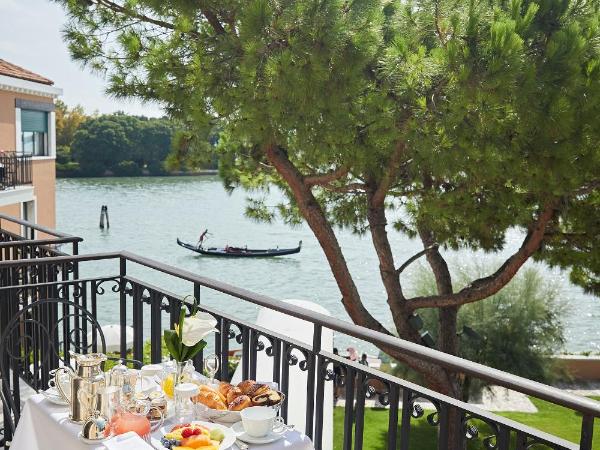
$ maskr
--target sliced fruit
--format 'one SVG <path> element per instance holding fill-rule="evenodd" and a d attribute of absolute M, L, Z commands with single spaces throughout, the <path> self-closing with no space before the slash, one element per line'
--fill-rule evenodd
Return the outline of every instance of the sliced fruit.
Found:
<path fill-rule="evenodd" d="M 194 435 L 184 439 L 180 442 L 182 446 L 186 446 L 192 448 L 198 448 L 212 445 L 210 438 L 207 436 L 202 434 L 200 435 Z"/>
<path fill-rule="evenodd" d="M 215 428 L 210 431 L 210 439 L 213 440 L 220 442 L 224 439 L 225 436 L 222 430 L 217 428 Z"/>
<path fill-rule="evenodd" d="M 183 438 L 188 438 L 194 435 L 194 429 L 192 428 L 184 428 L 181 433 Z"/>

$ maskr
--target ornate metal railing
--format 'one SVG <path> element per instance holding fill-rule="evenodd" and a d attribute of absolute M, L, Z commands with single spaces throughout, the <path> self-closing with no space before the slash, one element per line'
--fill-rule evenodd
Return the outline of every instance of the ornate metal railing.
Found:
<path fill-rule="evenodd" d="M 91 311 L 93 317 L 111 300 L 115 320 L 121 325 L 120 353 L 125 358 L 127 351 L 125 327 L 131 325 L 134 329 L 133 358 L 143 360 L 144 343 L 150 341 L 150 360 L 158 363 L 162 358 L 162 330 L 175 324 L 183 297 L 130 274 L 142 268 L 152 281 L 166 275 L 174 278 L 200 301 L 201 308 L 217 318 L 219 331 L 211 345 L 221 361 L 218 377 L 225 379 L 232 346 L 241 346 L 241 370 L 243 378 L 255 378 L 259 353 L 265 353 L 272 362 L 272 380 L 279 383 L 288 400 L 280 412 L 286 417 L 301 389 L 306 396 L 306 434 L 313 439 L 316 449 L 322 449 L 324 414 L 323 397 L 327 389 L 333 389 L 333 383 L 343 386 L 345 393 L 343 450 L 362 450 L 365 421 L 365 400 L 372 397 L 389 407 L 387 441 L 387 449 L 408 450 L 416 419 L 423 417 L 437 436 L 437 449 L 465 449 L 468 441 L 471 448 L 507 450 L 512 447 L 521 450 L 536 448 L 592 450 L 594 420 L 600 417 L 600 403 L 551 387 L 324 315 L 320 314 L 127 252 L 99 254 L 59 256 L 0 262 L 0 269 L 17 271 L 18 285 L 0 287 L 0 294 L 10 313 L 37 299 L 58 297 L 72 301 Z M 321 337 L 324 329 L 390 348 L 448 369 L 563 406 L 572 418 L 574 411 L 581 416 L 581 431 L 578 443 L 571 442 L 497 415 L 407 381 L 339 357 L 321 347 Z M 228 298 L 230 302 L 245 302 L 310 322 L 313 329 L 313 343 L 307 344 L 246 321 L 202 303 L 208 292 Z M 112 273 L 79 279 L 73 267 L 100 260 L 114 264 Z M 78 341 L 87 339 L 86 325 L 68 321 L 64 332 Z M 67 278 L 28 283 L 21 273 L 39 274 L 60 271 Z M 294 365 L 307 374 L 306 386 L 290 386 L 290 369 Z M 45 386 L 44 369 L 38 378 L 22 367 L 20 377 L 33 386 Z M 432 411 L 424 411 L 417 400 L 427 400 L 434 406 Z M 201 371 L 203 358 L 201 353 L 194 362 Z M 62 353 L 67 354 L 69 340 L 64 338 Z M 461 430 L 457 435 L 449 430 Z"/>
<path fill-rule="evenodd" d="M 13 189 L 18 186 L 32 184 L 32 160 L 30 155 L 18 155 L 13 152 L 2 152 L 0 155 L 0 190 Z"/>

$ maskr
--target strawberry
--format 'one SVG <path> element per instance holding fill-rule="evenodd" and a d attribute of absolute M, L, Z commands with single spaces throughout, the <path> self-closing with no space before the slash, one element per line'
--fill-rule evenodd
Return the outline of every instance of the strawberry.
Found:
<path fill-rule="evenodd" d="M 193 430 L 193 434 L 195 435 L 199 435 L 202 434 L 202 430 L 200 428 L 196 428 Z"/>
<path fill-rule="evenodd" d="M 171 430 L 172 431 L 174 431 L 181 428 L 185 428 L 190 427 L 190 424 L 188 423 L 184 423 L 186 424 L 179 424 L 174 426 Z"/>
<path fill-rule="evenodd" d="M 187 438 L 193 435 L 194 435 L 194 430 L 191 428 L 185 428 L 182 432 L 182 436 L 183 438 Z"/>

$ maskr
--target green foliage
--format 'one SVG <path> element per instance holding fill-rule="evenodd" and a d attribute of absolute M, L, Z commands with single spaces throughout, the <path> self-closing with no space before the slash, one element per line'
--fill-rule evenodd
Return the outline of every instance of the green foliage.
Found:
<path fill-rule="evenodd" d="M 114 173 L 117 176 L 126 176 L 130 177 L 135 176 L 139 176 L 143 173 L 141 169 L 136 162 L 132 161 L 120 161 L 117 165 L 113 167 Z"/>
<path fill-rule="evenodd" d="M 564 332 L 561 320 L 565 313 L 565 305 L 560 300 L 560 292 L 556 283 L 542 276 L 536 268 L 525 268 L 504 289 L 482 302 L 471 303 L 461 307 L 458 316 L 458 329 L 460 333 L 460 356 L 473 361 L 534 380 L 542 382 L 553 382 L 560 373 L 560 369 L 551 356 L 560 351 L 564 342 Z M 427 295 L 435 292 L 435 281 L 429 270 L 422 267 L 415 274 L 412 285 L 416 295 Z M 457 290 L 486 272 L 487 267 L 468 265 L 456 271 L 454 278 Z M 419 312 L 424 324 L 423 330 L 428 330 L 437 341 L 437 310 L 427 309 Z M 482 385 L 470 385 L 473 390 L 478 390 Z"/>
<path fill-rule="evenodd" d="M 266 147 L 278 145 L 302 174 L 323 173 L 340 166 L 349 167 L 348 175 L 313 191 L 331 223 L 362 233 L 367 231 L 365 191 L 344 189 L 350 183 L 379 183 L 391 177 L 387 198 L 390 207 L 408 212 L 394 225 L 402 232 L 415 237 L 418 227 L 429 229 L 440 245 L 455 248 L 478 248 L 496 252 L 505 246 L 506 231 L 515 227 L 527 231 L 539 211 L 548 201 L 558 201 L 550 235 L 539 258 L 564 268 L 573 268 L 571 280 L 597 293 L 600 269 L 597 248 L 600 225 L 597 218 L 600 153 L 597 149 L 600 130 L 600 70 L 598 1 L 540 0 L 481 1 L 415 0 L 410 2 L 289 0 L 231 0 L 199 2 L 142 0 L 117 2 L 120 8 L 100 7 L 88 2 L 61 0 L 71 18 L 64 31 L 72 56 L 94 70 L 106 71 L 111 95 L 160 101 L 186 130 L 168 164 L 197 164 L 218 155 L 225 186 L 267 190 L 273 183 L 290 195 L 290 191 L 264 155 Z M 105 124 L 89 132 L 117 161 L 136 159 L 116 156 L 114 143 L 132 138 Z M 297 205 L 291 200 L 272 209 L 291 224 L 300 220 Z M 80 160 L 82 170 L 99 171 L 107 169 L 100 155 L 92 161 Z M 268 220 L 274 218 L 260 207 L 261 193 L 249 212 Z M 206 145 L 213 130 L 219 129 L 219 146 Z M 82 135 L 80 148 L 93 138 Z M 150 27 L 144 17 L 155 20 Z"/>
<path fill-rule="evenodd" d="M 159 174 L 163 163 L 170 151 L 173 128 L 173 124 L 165 119 L 151 119 L 118 113 L 110 115 L 103 115 L 89 118 L 86 122 L 81 125 L 75 134 L 71 150 L 72 161 L 79 164 L 80 174 L 87 176 L 103 176 L 108 170 L 118 176 L 140 176 L 146 168 L 150 173 Z"/>
<path fill-rule="evenodd" d="M 64 153 L 68 153 L 68 150 L 72 143 L 75 133 L 79 127 L 87 118 L 82 107 L 80 105 L 70 108 L 61 100 L 57 100 L 55 104 L 56 141 L 57 147 L 57 156 L 60 157 L 60 150 L 62 149 Z M 64 163 L 67 161 L 59 161 Z"/>
<path fill-rule="evenodd" d="M 567 409 L 542 400 L 531 398 L 530 399 L 539 412 L 533 413 L 507 412 L 499 412 L 498 414 L 507 418 L 554 435 L 573 443 L 580 443 L 581 427 L 581 416 Z M 386 448 L 388 434 L 389 410 L 365 408 L 363 450 L 378 450 Z M 437 429 L 428 422 L 427 417 L 432 411 L 426 410 L 422 418 L 411 418 L 410 445 L 410 450 L 427 450 L 436 449 L 438 442 L 438 436 Z M 343 407 L 335 407 L 334 411 L 333 434 L 334 450 L 343 450 L 344 434 L 344 423 L 345 413 Z M 467 441 L 466 450 L 479 450 L 486 447 L 483 440 L 496 432 L 481 421 L 473 420 L 469 422 L 479 428 L 479 435 Z M 594 428 L 592 449 L 600 448 L 600 423 L 595 423 Z M 516 448 L 515 433 L 512 433 L 510 448 Z M 534 444 L 531 450 L 542 450 L 546 446 Z M 400 425 L 398 425 L 397 436 L 401 435 Z M 599 402 L 600 397 L 589 397 Z"/>

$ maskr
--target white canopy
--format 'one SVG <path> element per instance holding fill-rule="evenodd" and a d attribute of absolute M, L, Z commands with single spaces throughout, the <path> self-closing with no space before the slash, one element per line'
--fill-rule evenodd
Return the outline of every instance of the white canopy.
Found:
<path fill-rule="evenodd" d="M 118 352 L 120 349 L 120 325 L 116 324 L 110 324 L 108 325 L 101 326 L 101 330 L 104 335 L 106 343 L 106 352 Z M 131 349 L 133 345 L 134 335 L 134 331 L 132 327 L 126 325 L 126 341 L 127 349 Z M 89 343 L 91 343 L 93 333 L 89 332 L 87 338 Z M 97 334 L 98 343 L 100 347 L 100 336 L 101 335 Z"/>

